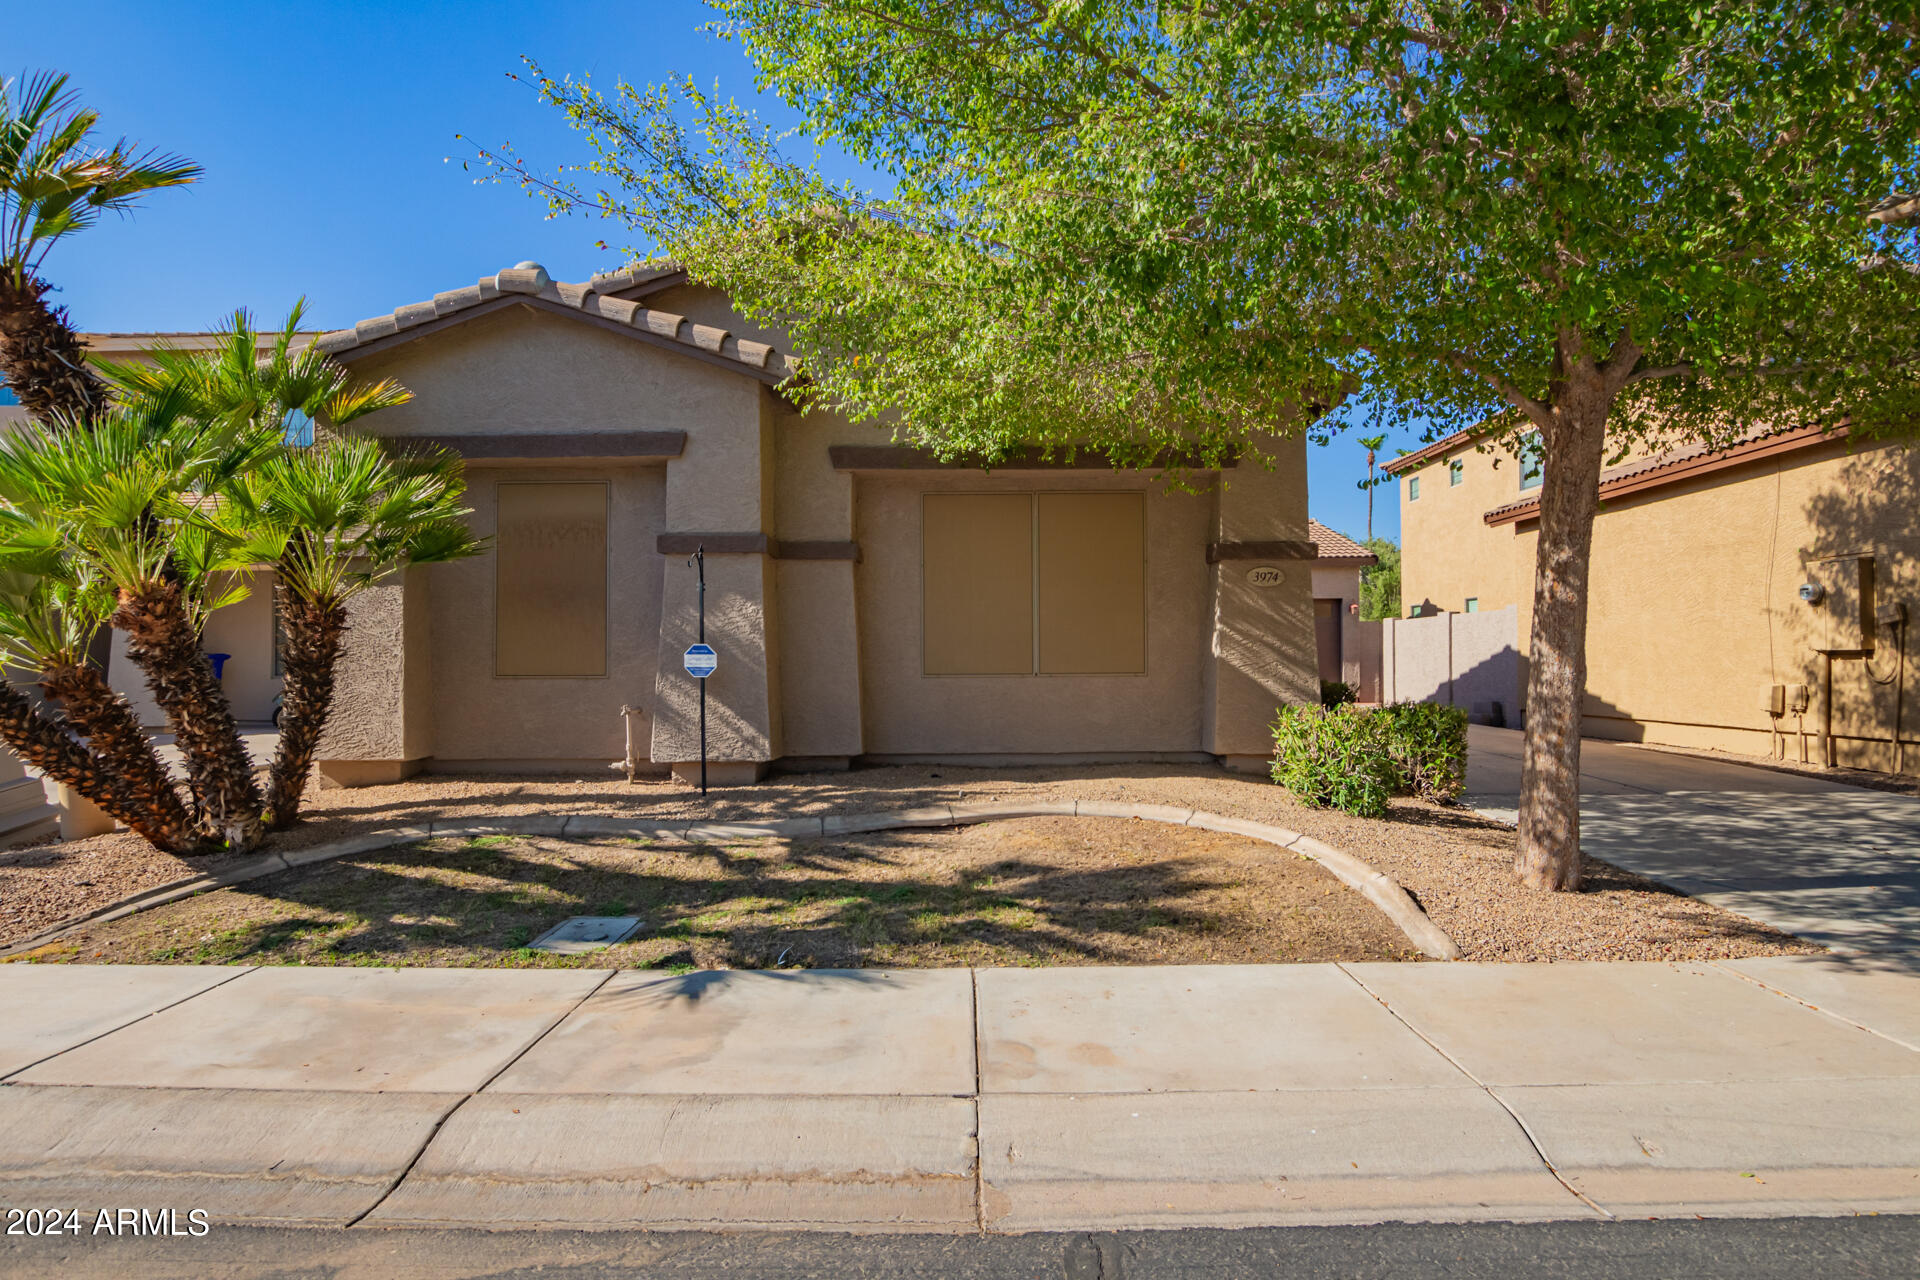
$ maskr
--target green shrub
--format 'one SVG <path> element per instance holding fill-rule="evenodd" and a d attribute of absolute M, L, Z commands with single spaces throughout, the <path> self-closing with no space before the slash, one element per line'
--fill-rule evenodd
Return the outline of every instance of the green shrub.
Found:
<path fill-rule="evenodd" d="M 1405 702 L 1381 707 L 1376 714 L 1386 725 L 1387 747 L 1402 777 L 1402 791 L 1436 802 L 1450 802 L 1458 798 L 1465 788 L 1468 714 L 1460 708 L 1427 703 Z"/>
<path fill-rule="evenodd" d="M 1330 681 L 1322 679 L 1320 683 L 1320 700 L 1322 708 L 1330 708 L 1356 702 L 1358 694 L 1357 686 L 1341 681 Z"/>
<path fill-rule="evenodd" d="M 1350 705 L 1329 709 L 1311 706 L 1281 707 L 1272 728 L 1277 748 L 1271 776 L 1304 804 L 1330 806 L 1359 816 L 1380 817 L 1386 812 L 1388 800 L 1399 790 L 1400 774 L 1387 744 L 1385 720 Z"/>
<path fill-rule="evenodd" d="M 1467 715 L 1461 709 L 1422 703 L 1402 703 L 1376 709 L 1362 709 L 1351 704 L 1328 707 L 1298 705 L 1280 708 L 1272 727 L 1276 747 L 1271 777 L 1302 802 L 1367 817 L 1384 816 L 1391 796 L 1409 794 L 1437 802 L 1451 802 L 1461 794 L 1465 783 Z"/>

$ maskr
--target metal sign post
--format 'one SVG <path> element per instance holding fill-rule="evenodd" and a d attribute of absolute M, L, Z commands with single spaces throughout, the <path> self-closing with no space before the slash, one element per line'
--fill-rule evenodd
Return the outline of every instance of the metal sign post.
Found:
<path fill-rule="evenodd" d="M 704 568 L 704 547 L 699 545 L 688 563 L 696 569 L 698 577 L 698 642 L 688 648 L 683 657 L 684 667 L 699 683 L 700 789 L 703 796 L 708 794 L 706 713 L 707 693 L 706 681 L 717 667 L 717 655 L 714 649 L 705 643 L 704 612 L 705 591 Z"/>

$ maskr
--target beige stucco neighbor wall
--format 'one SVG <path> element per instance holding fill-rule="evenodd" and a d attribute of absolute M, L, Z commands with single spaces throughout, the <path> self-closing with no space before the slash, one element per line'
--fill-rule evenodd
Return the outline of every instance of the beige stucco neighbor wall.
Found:
<path fill-rule="evenodd" d="M 1891 444 L 1857 449 L 1832 444 L 1610 502 L 1596 524 L 1589 626 L 1589 676 L 1584 731 L 1595 736 L 1762 754 L 1782 749 L 1774 729 L 1787 729 L 1786 751 L 1798 759 L 1800 718 L 1775 723 L 1762 707 L 1762 689 L 1775 683 L 1808 685 L 1812 702 L 1804 721 L 1810 757 L 1818 760 L 1820 658 L 1811 648 L 1816 612 L 1796 598 L 1811 561 L 1828 554 L 1862 552 L 1874 555 L 1878 605 L 1904 604 L 1911 617 L 1920 599 L 1920 454 Z M 1901 662 L 1895 633 L 1887 631 L 1871 662 L 1842 658 L 1833 662 L 1835 729 L 1841 763 L 1891 770 L 1895 700 L 1899 696 L 1906 769 L 1920 769 L 1919 653 L 1910 633 Z M 1538 527 L 1529 523 L 1513 539 L 1530 564 Z M 1531 599 L 1521 603 L 1521 635 L 1531 633 Z"/>
<path fill-rule="evenodd" d="M 1396 478 L 1400 497 L 1402 560 L 1402 616 L 1411 616 L 1415 605 L 1424 613 L 1435 610 L 1463 611 L 1468 597 L 1478 597 L 1480 611 L 1491 611 L 1517 604 L 1531 585 L 1531 559 L 1522 563 L 1510 527 L 1488 528 L 1482 517 L 1488 510 L 1529 496 L 1520 490 L 1518 460 L 1497 445 L 1481 452 L 1467 447 Z M 1449 462 L 1461 462 L 1461 484 L 1454 486 L 1449 483 Z M 1420 499 L 1408 498 L 1410 477 L 1420 477 Z"/>
<path fill-rule="evenodd" d="M 1588 693 L 1582 730 L 1592 736 L 1800 758 L 1804 728 L 1808 758 L 1819 760 L 1821 658 L 1811 647 L 1816 614 L 1796 597 L 1814 559 L 1837 553 L 1873 554 L 1879 607 L 1920 605 L 1920 454 L 1896 444 L 1848 446 L 1836 441 L 1605 501 L 1595 527 L 1588 636 Z M 1513 603 L 1522 655 L 1530 632 L 1537 520 L 1488 527 L 1483 512 L 1521 497 L 1511 458 L 1494 471 L 1489 456 L 1464 450 L 1465 483 L 1448 487 L 1444 457 L 1420 467 L 1422 498 L 1409 503 L 1402 475 L 1403 599 L 1458 610 L 1468 595 L 1478 595 L 1483 613 Z M 1897 632 L 1883 628 L 1872 660 L 1837 659 L 1832 666 L 1837 753 L 1842 762 L 1877 769 L 1894 768 L 1897 716 L 1906 770 L 1920 769 L 1920 722 L 1914 691 L 1920 672 L 1910 621 L 1902 660 Z M 1808 687 L 1808 712 L 1775 720 L 1764 707 L 1765 692 L 1774 684 Z"/>
<path fill-rule="evenodd" d="M 1012 757 L 1027 755 L 1178 754 L 1205 751 L 1201 723 L 1202 671 L 1207 651 L 1208 595 L 1204 561 L 1213 497 L 1168 492 L 1159 483 L 1140 476 L 1098 474 L 904 472 L 863 474 L 858 478 L 858 521 L 864 558 L 857 574 L 866 753 L 879 756 Z M 1133 490 L 1146 492 L 1147 675 L 923 676 L 921 497 L 927 493 L 1081 491 Z"/>
<path fill-rule="evenodd" d="M 494 653 L 498 561 L 493 554 L 432 568 L 431 629 L 434 638 L 431 686 L 434 769 L 447 770 L 522 767 L 599 769 L 625 755 L 625 726 L 619 713 L 622 705 L 650 708 L 654 684 L 663 559 L 653 548 L 664 519 L 664 468 L 659 466 L 554 467 L 470 466 L 468 476 L 472 529 L 490 539 L 496 532 L 498 487 L 516 482 L 605 481 L 609 493 L 606 675 L 590 677 L 498 676 Z"/>
<path fill-rule="evenodd" d="M 1365 662 L 1361 627 L 1357 611 L 1353 607 L 1359 599 L 1360 571 L 1358 567 L 1323 568 L 1311 568 L 1311 594 L 1314 599 L 1335 599 L 1339 601 L 1342 681 L 1363 689 L 1378 686 L 1377 648 L 1373 654 L 1376 662 L 1370 666 Z"/>

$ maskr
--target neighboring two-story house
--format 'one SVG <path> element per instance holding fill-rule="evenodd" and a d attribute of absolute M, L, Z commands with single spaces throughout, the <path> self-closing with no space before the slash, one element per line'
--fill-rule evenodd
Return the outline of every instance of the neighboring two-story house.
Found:
<path fill-rule="evenodd" d="M 1920 453 L 1901 443 L 1854 440 L 1842 429 L 1755 432 L 1728 449 L 1639 447 L 1603 473 L 1593 551 L 1584 732 L 1593 736 L 1820 761 L 1827 757 L 1821 734 L 1830 724 L 1833 762 L 1881 770 L 1920 768 L 1920 656 L 1912 639 L 1911 614 L 1920 604 Z M 1482 443 L 1467 430 L 1387 463 L 1399 487 L 1402 519 L 1402 597 L 1409 616 L 1517 607 L 1516 647 L 1525 654 L 1531 619 L 1538 523 L 1539 470 L 1531 452 Z"/>

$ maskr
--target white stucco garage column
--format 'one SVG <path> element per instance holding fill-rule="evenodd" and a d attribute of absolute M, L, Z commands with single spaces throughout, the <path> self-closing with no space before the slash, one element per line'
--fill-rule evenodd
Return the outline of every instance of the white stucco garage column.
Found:
<path fill-rule="evenodd" d="M 701 420 L 687 422 L 687 447 L 666 466 L 665 524 L 657 548 L 665 558 L 651 749 L 652 761 L 671 765 L 677 776 L 697 779 L 699 768 L 699 684 L 685 673 L 681 655 L 699 634 L 697 572 L 685 562 L 696 546 L 706 546 L 706 641 L 718 652 L 718 670 L 707 682 L 707 737 L 710 780 L 721 785 L 754 781 L 779 752 L 778 653 L 775 632 L 770 500 L 773 415 L 768 393 L 755 381 L 739 377 L 715 386 L 704 400 Z"/>
<path fill-rule="evenodd" d="M 1231 768 L 1265 773 L 1273 750 L 1269 726 L 1279 705 L 1318 700 L 1304 438 L 1264 438 L 1257 445 L 1274 460 L 1270 469 L 1250 457 L 1221 477 L 1211 549 L 1213 626 L 1204 682 L 1204 746 Z"/>

